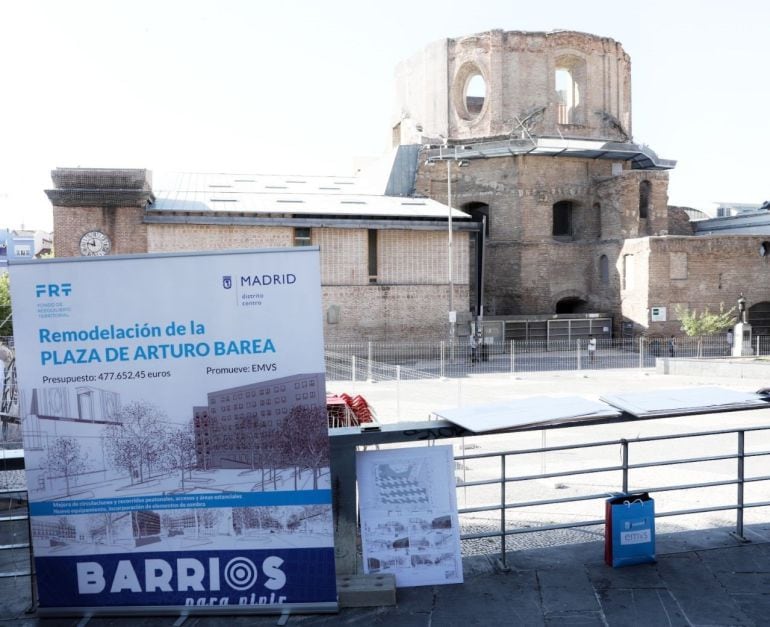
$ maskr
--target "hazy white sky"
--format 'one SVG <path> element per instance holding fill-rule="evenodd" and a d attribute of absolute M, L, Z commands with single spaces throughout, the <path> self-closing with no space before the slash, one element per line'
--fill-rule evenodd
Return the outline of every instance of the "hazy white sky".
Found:
<path fill-rule="evenodd" d="M 136 167 L 160 170 L 237 171 L 272 173 L 351 173 L 354 156 L 379 154 L 387 148 L 391 107 L 391 80 L 396 63 L 433 41 L 497 28 L 507 30 L 577 29 L 619 40 L 632 58 L 634 140 L 679 163 L 671 173 L 670 203 L 704 208 L 714 201 L 762 202 L 770 197 L 765 147 L 770 146 L 770 88 L 766 66 L 770 4 L 755 0 L 651 0 L 641 3 L 595 0 L 508 0 L 444 1 L 286 0 L 279 2 L 251 0 L 0 1 L 0 226 L 51 229 L 51 207 L 42 190 L 50 186 L 50 170 L 56 167 Z"/>

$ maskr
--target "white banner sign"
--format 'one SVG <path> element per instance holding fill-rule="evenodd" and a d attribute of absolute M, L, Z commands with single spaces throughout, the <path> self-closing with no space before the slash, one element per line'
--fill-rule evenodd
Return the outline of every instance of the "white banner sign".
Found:
<path fill-rule="evenodd" d="M 32 535 L 41 607 L 160 606 L 249 606 L 264 609 L 299 604 L 336 605 L 318 249 L 310 248 L 245 252 L 53 260 L 14 264 L 11 268 L 12 301 Z"/>

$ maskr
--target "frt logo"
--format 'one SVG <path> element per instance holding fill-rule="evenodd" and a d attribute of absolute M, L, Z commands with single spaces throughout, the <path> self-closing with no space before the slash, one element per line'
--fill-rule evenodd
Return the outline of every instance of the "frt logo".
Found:
<path fill-rule="evenodd" d="M 70 283 L 63 283 L 59 284 L 36 284 L 36 298 L 45 297 L 49 297 L 51 298 L 70 295 L 72 291 L 72 287 Z"/>

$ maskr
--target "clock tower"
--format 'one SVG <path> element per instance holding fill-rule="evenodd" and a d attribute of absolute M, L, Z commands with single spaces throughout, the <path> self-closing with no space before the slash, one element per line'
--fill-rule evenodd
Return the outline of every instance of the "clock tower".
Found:
<path fill-rule="evenodd" d="M 45 191 L 53 206 L 55 249 L 57 257 L 144 253 L 148 251 L 147 227 L 143 220 L 145 207 L 154 201 L 151 185 L 151 173 L 144 169 L 58 168 L 51 173 L 55 188 Z"/>

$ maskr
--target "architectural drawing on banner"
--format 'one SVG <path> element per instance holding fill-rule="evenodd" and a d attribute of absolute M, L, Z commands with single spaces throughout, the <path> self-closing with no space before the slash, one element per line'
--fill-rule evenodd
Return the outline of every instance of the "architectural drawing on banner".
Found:
<path fill-rule="evenodd" d="M 37 388 L 22 397 L 31 493 L 57 497 L 61 501 L 77 499 L 108 499 L 111 495 L 132 496 L 152 495 L 191 496 L 205 493 L 315 490 L 329 488 L 329 464 L 325 418 L 323 374 L 311 372 L 207 393 L 207 404 L 192 407 L 192 420 L 176 424 L 161 409 L 145 399 L 121 404 L 121 395 L 110 390 L 83 386 L 72 391 L 65 387 Z M 182 550 L 187 546 L 222 548 L 235 540 L 247 542 L 261 536 L 290 537 L 296 546 L 332 546 L 331 506 L 317 505 L 174 510 L 154 509 L 135 511 L 39 516 L 31 520 L 37 555 L 78 555 L 87 547 L 120 550 Z"/>

